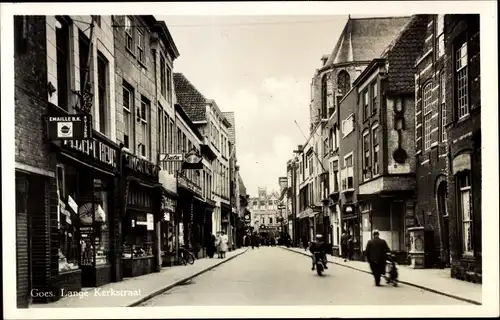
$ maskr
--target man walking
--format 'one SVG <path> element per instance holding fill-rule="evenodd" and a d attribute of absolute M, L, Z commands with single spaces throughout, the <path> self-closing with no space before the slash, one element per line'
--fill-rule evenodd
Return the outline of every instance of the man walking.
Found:
<path fill-rule="evenodd" d="M 347 261 L 348 253 L 348 241 L 350 237 L 345 230 L 344 231 L 341 237 L 341 249 L 342 257 L 344 258 L 344 262 Z"/>
<path fill-rule="evenodd" d="M 375 279 L 375 285 L 380 287 L 380 280 L 382 275 L 385 274 L 385 267 L 387 256 L 387 254 L 390 250 L 385 240 L 379 238 L 379 230 L 374 230 L 372 239 L 368 241 L 366 248 L 366 256 L 370 266 L 373 275 Z"/>

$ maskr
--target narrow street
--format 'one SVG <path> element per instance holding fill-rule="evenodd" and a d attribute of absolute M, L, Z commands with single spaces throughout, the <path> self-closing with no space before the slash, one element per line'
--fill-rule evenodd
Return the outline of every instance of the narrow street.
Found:
<path fill-rule="evenodd" d="M 325 274 L 321 277 L 311 270 L 311 261 L 305 256 L 275 247 L 261 247 L 247 252 L 233 260 L 193 279 L 185 284 L 174 288 L 146 302 L 142 306 L 221 305 L 239 306 L 246 305 L 281 305 L 285 306 L 296 305 L 466 305 L 467 303 L 402 284 L 397 287 L 387 286 L 375 287 L 371 275 L 344 267 L 331 264 Z"/>

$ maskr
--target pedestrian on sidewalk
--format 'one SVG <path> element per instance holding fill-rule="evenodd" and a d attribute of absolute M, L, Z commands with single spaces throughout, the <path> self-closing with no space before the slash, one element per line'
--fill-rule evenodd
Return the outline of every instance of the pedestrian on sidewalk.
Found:
<path fill-rule="evenodd" d="M 304 248 L 305 251 L 307 251 L 308 247 L 308 243 L 307 238 L 305 235 L 302 238 L 302 244 Z"/>
<path fill-rule="evenodd" d="M 216 247 L 216 251 L 219 259 L 222 258 L 221 246 L 222 240 L 221 236 L 221 232 L 217 232 L 215 243 Z"/>
<path fill-rule="evenodd" d="M 224 258 L 226 257 L 226 253 L 228 250 L 228 237 L 223 230 L 221 233 L 221 254 L 222 258 Z"/>
<path fill-rule="evenodd" d="M 390 250 L 387 244 L 387 242 L 379 237 L 379 230 L 374 230 L 372 239 L 368 241 L 366 248 L 366 256 L 370 266 L 370 268 L 374 277 L 376 286 L 380 286 L 380 282 L 381 276 L 385 273 L 387 254 Z"/>
<path fill-rule="evenodd" d="M 347 261 L 348 253 L 348 246 L 349 234 L 344 230 L 342 235 L 341 238 L 341 250 L 342 256 L 345 263 Z"/>
<path fill-rule="evenodd" d="M 216 237 L 211 232 L 209 242 L 207 246 L 207 255 L 210 257 L 208 258 L 213 258 L 216 251 Z"/>

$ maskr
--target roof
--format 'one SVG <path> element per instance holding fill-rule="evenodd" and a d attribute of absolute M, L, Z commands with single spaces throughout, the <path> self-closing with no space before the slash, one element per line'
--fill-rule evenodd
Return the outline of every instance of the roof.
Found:
<path fill-rule="evenodd" d="M 241 196 L 247 197 L 246 188 L 245 186 L 242 178 L 240 177 L 242 176 L 238 174 L 239 191 L 240 195 Z"/>
<path fill-rule="evenodd" d="M 342 63 L 358 61 L 370 61 L 374 58 L 379 57 L 382 52 L 387 46 L 399 33 L 411 17 L 388 17 L 378 18 L 357 18 L 348 20 L 326 64 L 326 66 Z"/>
<path fill-rule="evenodd" d="M 186 122 L 188 126 L 202 143 L 203 143 L 204 138 L 188 116 L 180 105 L 176 104 L 175 105 L 175 109 L 176 113 L 180 115 L 182 119 Z"/>
<path fill-rule="evenodd" d="M 382 57 L 386 59 L 386 63 L 388 66 L 388 84 L 387 93 L 412 93 L 415 91 L 414 82 L 414 75 L 416 71 L 415 63 L 421 54 L 423 49 L 428 21 L 428 15 L 414 15 L 396 38 L 389 44 L 382 54 Z"/>
<path fill-rule="evenodd" d="M 192 121 L 201 121 L 206 120 L 206 110 L 207 100 L 203 94 L 181 73 L 174 73 L 173 80 L 174 78 L 174 85 L 177 102 L 183 109 Z"/>
<path fill-rule="evenodd" d="M 234 112 L 222 112 L 223 115 L 230 125 L 229 129 L 228 129 L 230 141 L 234 146 L 235 144 L 235 127 L 234 129 L 235 123 L 235 117 Z"/>

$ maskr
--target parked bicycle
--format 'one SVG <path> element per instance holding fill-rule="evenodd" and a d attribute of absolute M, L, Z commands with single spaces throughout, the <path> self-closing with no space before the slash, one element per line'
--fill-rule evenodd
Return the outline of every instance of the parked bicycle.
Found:
<path fill-rule="evenodd" d="M 194 264 L 195 258 L 194 254 L 190 252 L 187 248 L 182 246 L 183 247 L 179 247 L 179 262 L 183 264 L 184 265 L 190 264 L 190 265 Z"/>

